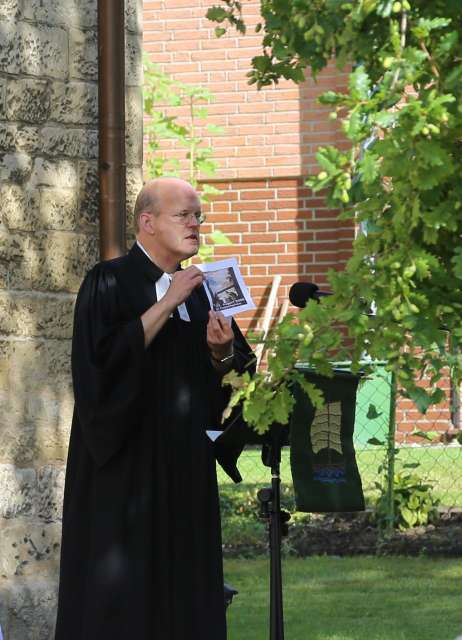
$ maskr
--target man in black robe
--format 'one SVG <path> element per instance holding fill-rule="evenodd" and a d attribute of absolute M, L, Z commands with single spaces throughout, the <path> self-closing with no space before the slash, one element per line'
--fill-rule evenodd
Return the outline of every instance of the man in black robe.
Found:
<path fill-rule="evenodd" d="M 69 449 L 64 502 L 62 548 L 56 640 L 222 640 L 226 639 L 219 509 L 213 445 L 206 435 L 206 428 L 216 428 L 225 402 L 220 378 L 233 367 L 242 372 L 252 360 L 251 352 L 235 323 L 210 310 L 202 285 L 204 274 L 194 266 L 181 270 L 179 262 L 197 253 L 202 217 L 198 195 L 190 185 L 178 179 L 164 178 L 147 183 L 138 196 L 135 211 L 137 241 L 126 256 L 97 264 L 87 275 L 81 287 L 75 309 L 72 361 L 75 406 Z"/>

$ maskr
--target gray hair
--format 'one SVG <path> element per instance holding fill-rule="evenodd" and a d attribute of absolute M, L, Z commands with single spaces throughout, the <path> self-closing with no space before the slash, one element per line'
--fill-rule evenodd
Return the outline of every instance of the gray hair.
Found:
<path fill-rule="evenodd" d="M 137 197 L 134 209 L 134 221 L 135 233 L 139 232 L 139 218 L 141 213 L 148 212 L 158 216 L 159 210 L 159 198 L 155 189 L 153 189 L 151 184 L 144 185 Z"/>

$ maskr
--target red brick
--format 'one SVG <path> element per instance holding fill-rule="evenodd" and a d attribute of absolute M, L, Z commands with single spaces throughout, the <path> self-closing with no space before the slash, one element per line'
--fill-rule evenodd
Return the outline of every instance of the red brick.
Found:
<path fill-rule="evenodd" d="M 248 254 L 249 250 L 248 246 L 240 244 L 239 246 L 231 245 L 233 246 L 221 246 L 217 248 L 217 253 L 228 256 L 233 256 L 237 255 Z"/>
<path fill-rule="evenodd" d="M 258 265 L 265 264 L 272 264 L 276 263 L 276 255 L 249 255 L 247 256 L 242 256 L 241 260 L 243 264 L 248 264 L 252 265 L 254 264 Z"/>
<path fill-rule="evenodd" d="M 251 254 L 268 254 L 273 255 L 279 252 L 280 247 L 274 243 L 265 243 L 263 244 L 252 244 L 250 250 Z"/>
<path fill-rule="evenodd" d="M 255 190 L 251 191 L 242 190 L 240 194 L 240 200 L 269 200 L 275 198 L 275 191 L 264 188 L 256 191 Z"/>
<path fill-rule="evenodd" d="M 279 265 L 269 266 L 269 274 L 280 275 L 286 274 L 292 277 L 287 278 L 286 282 L 290 282 L 295 281 L 296 270 L 293 266 L 287 265 L 285 266 L 278 264 Z"/>
<path fill-rule="evenodd" d="M 237 180 L 233 182 L 233 188 L 241 192 L 247 190 L 257 189 L 262 188 L 267 188 L 267 180 L 255 181 L 250 180 L 246 181 Z"/>
<path fill-rule="evenodd" d="M 274 219 L 275 215 L 276 215 L 274 211 L 265 211 L 255 212 L 245 211 L 240 214 L 240 221 L 258 221 L 269 220 Z"/>
<path fill-rule="evenodd" d="M 243 233 L 243 242 L 260 243 L 258 242 L 268 243 L 272 243 L 276 242 L 277 238 L 277 233 L 257 233 L 251 232 L 253 233 Z"/>
<path fill-rule="evenodd" d="M 268 203 L 265 201 L 256 201 L 252 202 L 244 201 L 236 201 L 238 202 L 233 202 L 231 206 L 233 211 L 246 212 L 265 211 L 268 207 Z"/>

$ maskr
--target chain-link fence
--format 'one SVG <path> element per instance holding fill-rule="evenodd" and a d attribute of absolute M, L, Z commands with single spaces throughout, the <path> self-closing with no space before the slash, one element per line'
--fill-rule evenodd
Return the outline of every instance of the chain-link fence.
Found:
<path fill-rule="evenodd" d="M 395 442 L 396 446 L 395 471 L 410 472 L 430 486 L 433 496 L 437 498 L 441 507 L 451 509 L 462 507 L 462 447 L 454 436 L 457 432 L 457 422 L 455 425 L 454 401 L 442 404 L 428 410 L 425 415 L 419 413 L 412 402 L 397 395 L 395 404 L 392 399 L 390 375 L 382 368 L 378 367 L 374 374 L 361 382 L 357 395 L 354 440 L 357 460 L 367 505 L 371 506 L 379 493 L 378 484 L 383 486 L 387 455 L 387 440 L 391 417 L 395 418 Z M 260 448 L 247 448 L 240 457 L 239 466 L 243 480 L 242 484 L 233 488 L 232 483 L 220 470 L 219 477 L 221 492 L 228 496 L 237 491 L 242 510 L 257 509 L 255 495 L 259 488 L 270 485 L 271 470 L 262 464 Z M 282 454 L 281 469 L 282 486 L 286 499 L 290 503 L 292 482 L 288 449 L 284 449 Z"/>

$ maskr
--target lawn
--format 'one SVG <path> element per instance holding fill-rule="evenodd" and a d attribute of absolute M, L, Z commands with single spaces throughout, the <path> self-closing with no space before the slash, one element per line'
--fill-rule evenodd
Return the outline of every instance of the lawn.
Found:
<path fill-rule="evenodd" d="M 440 498 L 441 504 L 449 507 L 462 506 L 462 447 L 450 447 L 435 446 L 431 447 L 402 447 L 397 457 L 401 463 L 421 463 L 415 472 L 433 485 L 435 495 Z M 383 460 L 384 452 L 378 448 L 357 449 L 357 460 L 366 497 L 371 498 L 374 493 L 374 482 L 378 479 L 377 468 Z M 239 466 L 245 484 L 264 486 L 270 482 L 270 470 L 262 465 L 259 450 L 245 450 L 240 459 Z M 284 449 L 281 467 L 281 476 L 284 484 L 288 485 L 292 483 L 290 471 L 289 456 L 288 450 Z M 223 472 L 219 469 L 219 480 L 222 485 L 232 483 Z"/>
<path fill-rule="evenodd" d="M 289 558 L 283 560 L 285 634 L 286 640 L 454 640 L 462 630 L 462 618 L 460 605 L 462 586 L 462 560 L 433 560 L 422 558 L 347 558 L 316 557 L 303 559 Z M 237 560 L 226 559 L 225 564 L 225 579 L 240 591 L 228 611 L 228 640 L 265 640 L 269 639 L 268 622 L 268 558 Z"/>

